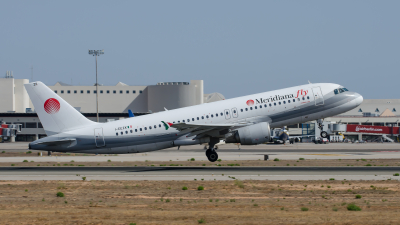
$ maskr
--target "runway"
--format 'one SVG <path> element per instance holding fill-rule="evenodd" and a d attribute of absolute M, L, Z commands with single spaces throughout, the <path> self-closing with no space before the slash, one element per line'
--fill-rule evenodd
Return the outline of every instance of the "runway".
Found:
<path fill-rule="evenodd" d="M 324 180 L 332 178 L 338 179 L 357 180 L 361 179 L 365 180 L 400 179 L 392 174 L 400 172 L 400 167 L 0 167 L 0 180 L 72 180 L 80 179 L 84 176 L 89 179 L 104 180 L 190 180 L 199 179 L 211 180 L 248 179 L 263 180 L 267 179 L 282 180 Z"/>

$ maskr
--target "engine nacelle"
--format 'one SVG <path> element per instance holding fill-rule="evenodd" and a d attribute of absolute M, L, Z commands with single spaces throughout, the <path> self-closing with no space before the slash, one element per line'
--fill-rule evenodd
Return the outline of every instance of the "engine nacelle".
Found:
<path fill-rule="evenodd" d="M 271 136 L 270 127 L 268 122 L 264 122 L 256 124 L 237 129 L 235 133 L 231 136 L 227 138 L 226 139 L 226 143 L 239 143 L 243 145 L 255 145 L 263 143 L 270 141 Z"/>

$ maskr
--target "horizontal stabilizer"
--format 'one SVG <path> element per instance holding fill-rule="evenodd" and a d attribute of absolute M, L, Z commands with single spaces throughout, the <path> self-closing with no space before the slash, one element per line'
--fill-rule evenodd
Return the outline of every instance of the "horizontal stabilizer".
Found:
<path fill-rule="evenodd" d="M 56 146 L 67 144 L 71 144 L 73 142 L 77 140 L 74 138 L 70 139 L 65 139 L 53 141 L 47 141 L 35 143 L 38 145 L 41 145 Z"/>

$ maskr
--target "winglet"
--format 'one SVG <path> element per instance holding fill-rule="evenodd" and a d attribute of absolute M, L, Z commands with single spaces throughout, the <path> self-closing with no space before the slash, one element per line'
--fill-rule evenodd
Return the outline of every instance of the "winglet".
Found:
<path fill-rule="evenodd" d="M 128 110 L 129 118 L 134 117 L 134 116 L 133 112 L 129 109 Z"/>

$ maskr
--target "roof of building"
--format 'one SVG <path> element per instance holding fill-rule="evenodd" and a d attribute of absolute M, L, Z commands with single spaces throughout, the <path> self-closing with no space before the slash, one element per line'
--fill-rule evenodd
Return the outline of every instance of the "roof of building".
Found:
<path fill-rule="evenodd" d="M 204 94 L 204 103 L 208 103 L 222 100 L 225 100 L 225 97 L 221 94 L 216 92 L 214 93 L 208 94 Z"/>
<path fill-rule="evenodd" d="M 365 113 L 374 113 L 379 114 L 382 116 L 400 116 L 400 99 L 364 99 L 364 100 L 361 104 L 361 105 L 345 113 L 344 113 L 340 115 L 349 116 L 362 116 L 364 112 Z M 392 113 L 393 115 L 389 114 L 388 111 Z"/>

